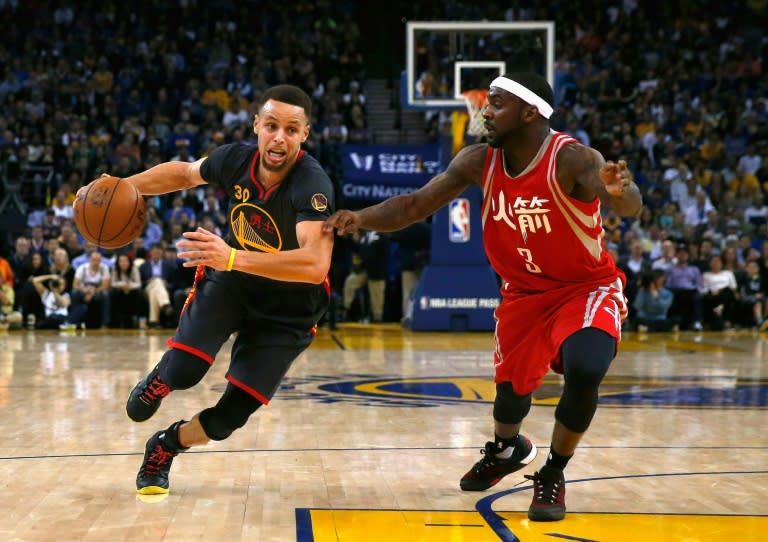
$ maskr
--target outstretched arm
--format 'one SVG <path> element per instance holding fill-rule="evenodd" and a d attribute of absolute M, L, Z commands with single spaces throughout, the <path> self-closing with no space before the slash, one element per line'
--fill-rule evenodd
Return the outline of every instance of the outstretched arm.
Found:
<path fill-rule="evenodd" d="M 480 183 L 487 147 L 484 143 L 463 148 L 451 162 L 446 170 L 436 176 L 420 189 L 410 194 L 395 196 L 375 205 L 358 211 L 340 210 L 326 220 L 323 231 L 330 232 L 336 230 L 338 235 L 353 233 L 359 229 L 363 229 L 383 232 L 400 230 L 411 224 L 429 216 L 463 192 L 466 188 L 475 183 Z"/>
<path fill-rule="evenodd" d="M 134 185 L 142 195 L 158 195 L 194 187 L 206 183 L 200 174 L 200 166 L 206 157 L 191 163 L 176 161 L 161 163 L 149 169 L 131 176 L 124 179 Z M 83 187 L 78 190 L 78 194 L 87 188 Z M 102 178 L 111 176 L 103 173 Z"/>
<path fill-rule="evenodd" d="M 206 183 L 200 174 L 200 166 L 207 158 L 202 158 L 194 162 L 190 163 L 176 161 L 163 163 L 125 179 L 130 182 L 144 195 L 156 195 L 194 187 Z"/>

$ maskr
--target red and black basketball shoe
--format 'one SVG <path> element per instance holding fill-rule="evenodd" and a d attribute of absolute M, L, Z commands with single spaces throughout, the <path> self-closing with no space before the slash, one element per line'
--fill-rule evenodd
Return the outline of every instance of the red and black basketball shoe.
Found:
<path fill-rule="evenodd" d="M 169 473 L 174 458 L 180 452 L 189 449 L 181 446 L 178 440 L 178 428 L 186 421 L 182 420 L 171 425 L 168 429 L 156 433 L 146 442 L 144 458 L 136 479 L 137 493 L 144 495 L 164 494 L 169 492 Z"/>
<path fill-rule="evenodd" d="M 136 384 L 130 393 L 126 405 L 126 411 L 129 418 L 136 422 L 142 422 L 147 420 L 153 416 L 158 409 L 163 398 L 169 394 L 172 390 L 160 379 L 158 365 L 152 371 Z"/>
<path fill-rule="evenodd" d="M 505 476 L 523 468 L 533 460 L 537 453 L 537 447 L 527 438 L 519 434 L 511 455 L 507 458 L 499 457 L 498 453 L 503 452 L 495 442 L 487 442 L 481 453 L 483 457 L 460 479 L 460 489 L 467 491 L 481 491 L 489 488 L 496 484 Z"/>
<path fill-rule="evenodd" d="M 528 517 L 531 521 L 555 521 L 562 520 L 565 516 L 566 509 L 565 502 L 565 481 L 563 471 L 550 467 L 544 466 L 533 475 L 524 475 L 525 478 L 533 481 L 533 488 L 534 492 L 532 502 L 529 508 Z"/>

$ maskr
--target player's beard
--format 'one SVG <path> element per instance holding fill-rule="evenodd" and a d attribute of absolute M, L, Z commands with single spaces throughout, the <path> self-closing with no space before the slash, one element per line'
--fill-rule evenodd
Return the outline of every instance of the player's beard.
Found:
<path fill-rule="evenodd" d="M 502 147 L 502 143 L 501 139 L 497 137 L 493 137 L 486 135 L 487 144 L 492 148 L 500 148 Z"/>

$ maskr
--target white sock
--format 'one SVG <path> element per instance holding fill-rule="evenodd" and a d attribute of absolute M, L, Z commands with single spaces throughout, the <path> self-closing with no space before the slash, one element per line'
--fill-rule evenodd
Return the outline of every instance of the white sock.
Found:
<path fill-rule="evenodd" d="M 501 451 L 495 454 L 497 458 L 502 459 L 509 459 L 512 455 L 514 451 L 514 446 L 508 446 Z"/>

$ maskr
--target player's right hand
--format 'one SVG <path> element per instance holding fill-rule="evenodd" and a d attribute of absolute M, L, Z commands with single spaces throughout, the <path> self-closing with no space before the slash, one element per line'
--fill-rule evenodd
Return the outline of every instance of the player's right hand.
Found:
<path fill-rule="evenodd" d="M 624 160 L 620 160 L 616 163 L 609 160 L 601 168 L 599 174 L 601 180 L 605 186 L 606 190 L 611 196 L 618 197 L 622 197 L 629 188 L 632 181 L 632 174 Z"/>
<path fill-rule="evenodd" d="M 93 179 L 95 180 L 79 188 L 76 193 L 76 199 L 79 198 L 82 192 L 84 196 L 84 193 L 88 188 L 96 179 Z M 102 173 L 102 174 L 99 178 L 111 176 L 107 173 Z"/>
<path fill-rule="evenodd" d="M 358 214 L 352 211 L 346 210 L 339 210 L 326 220 L 323 226 L 323 232 L 333 232 L 335 229 L 338 236 L 342 236 L 348 233 L 356 233 L 360 227 Z"/>

